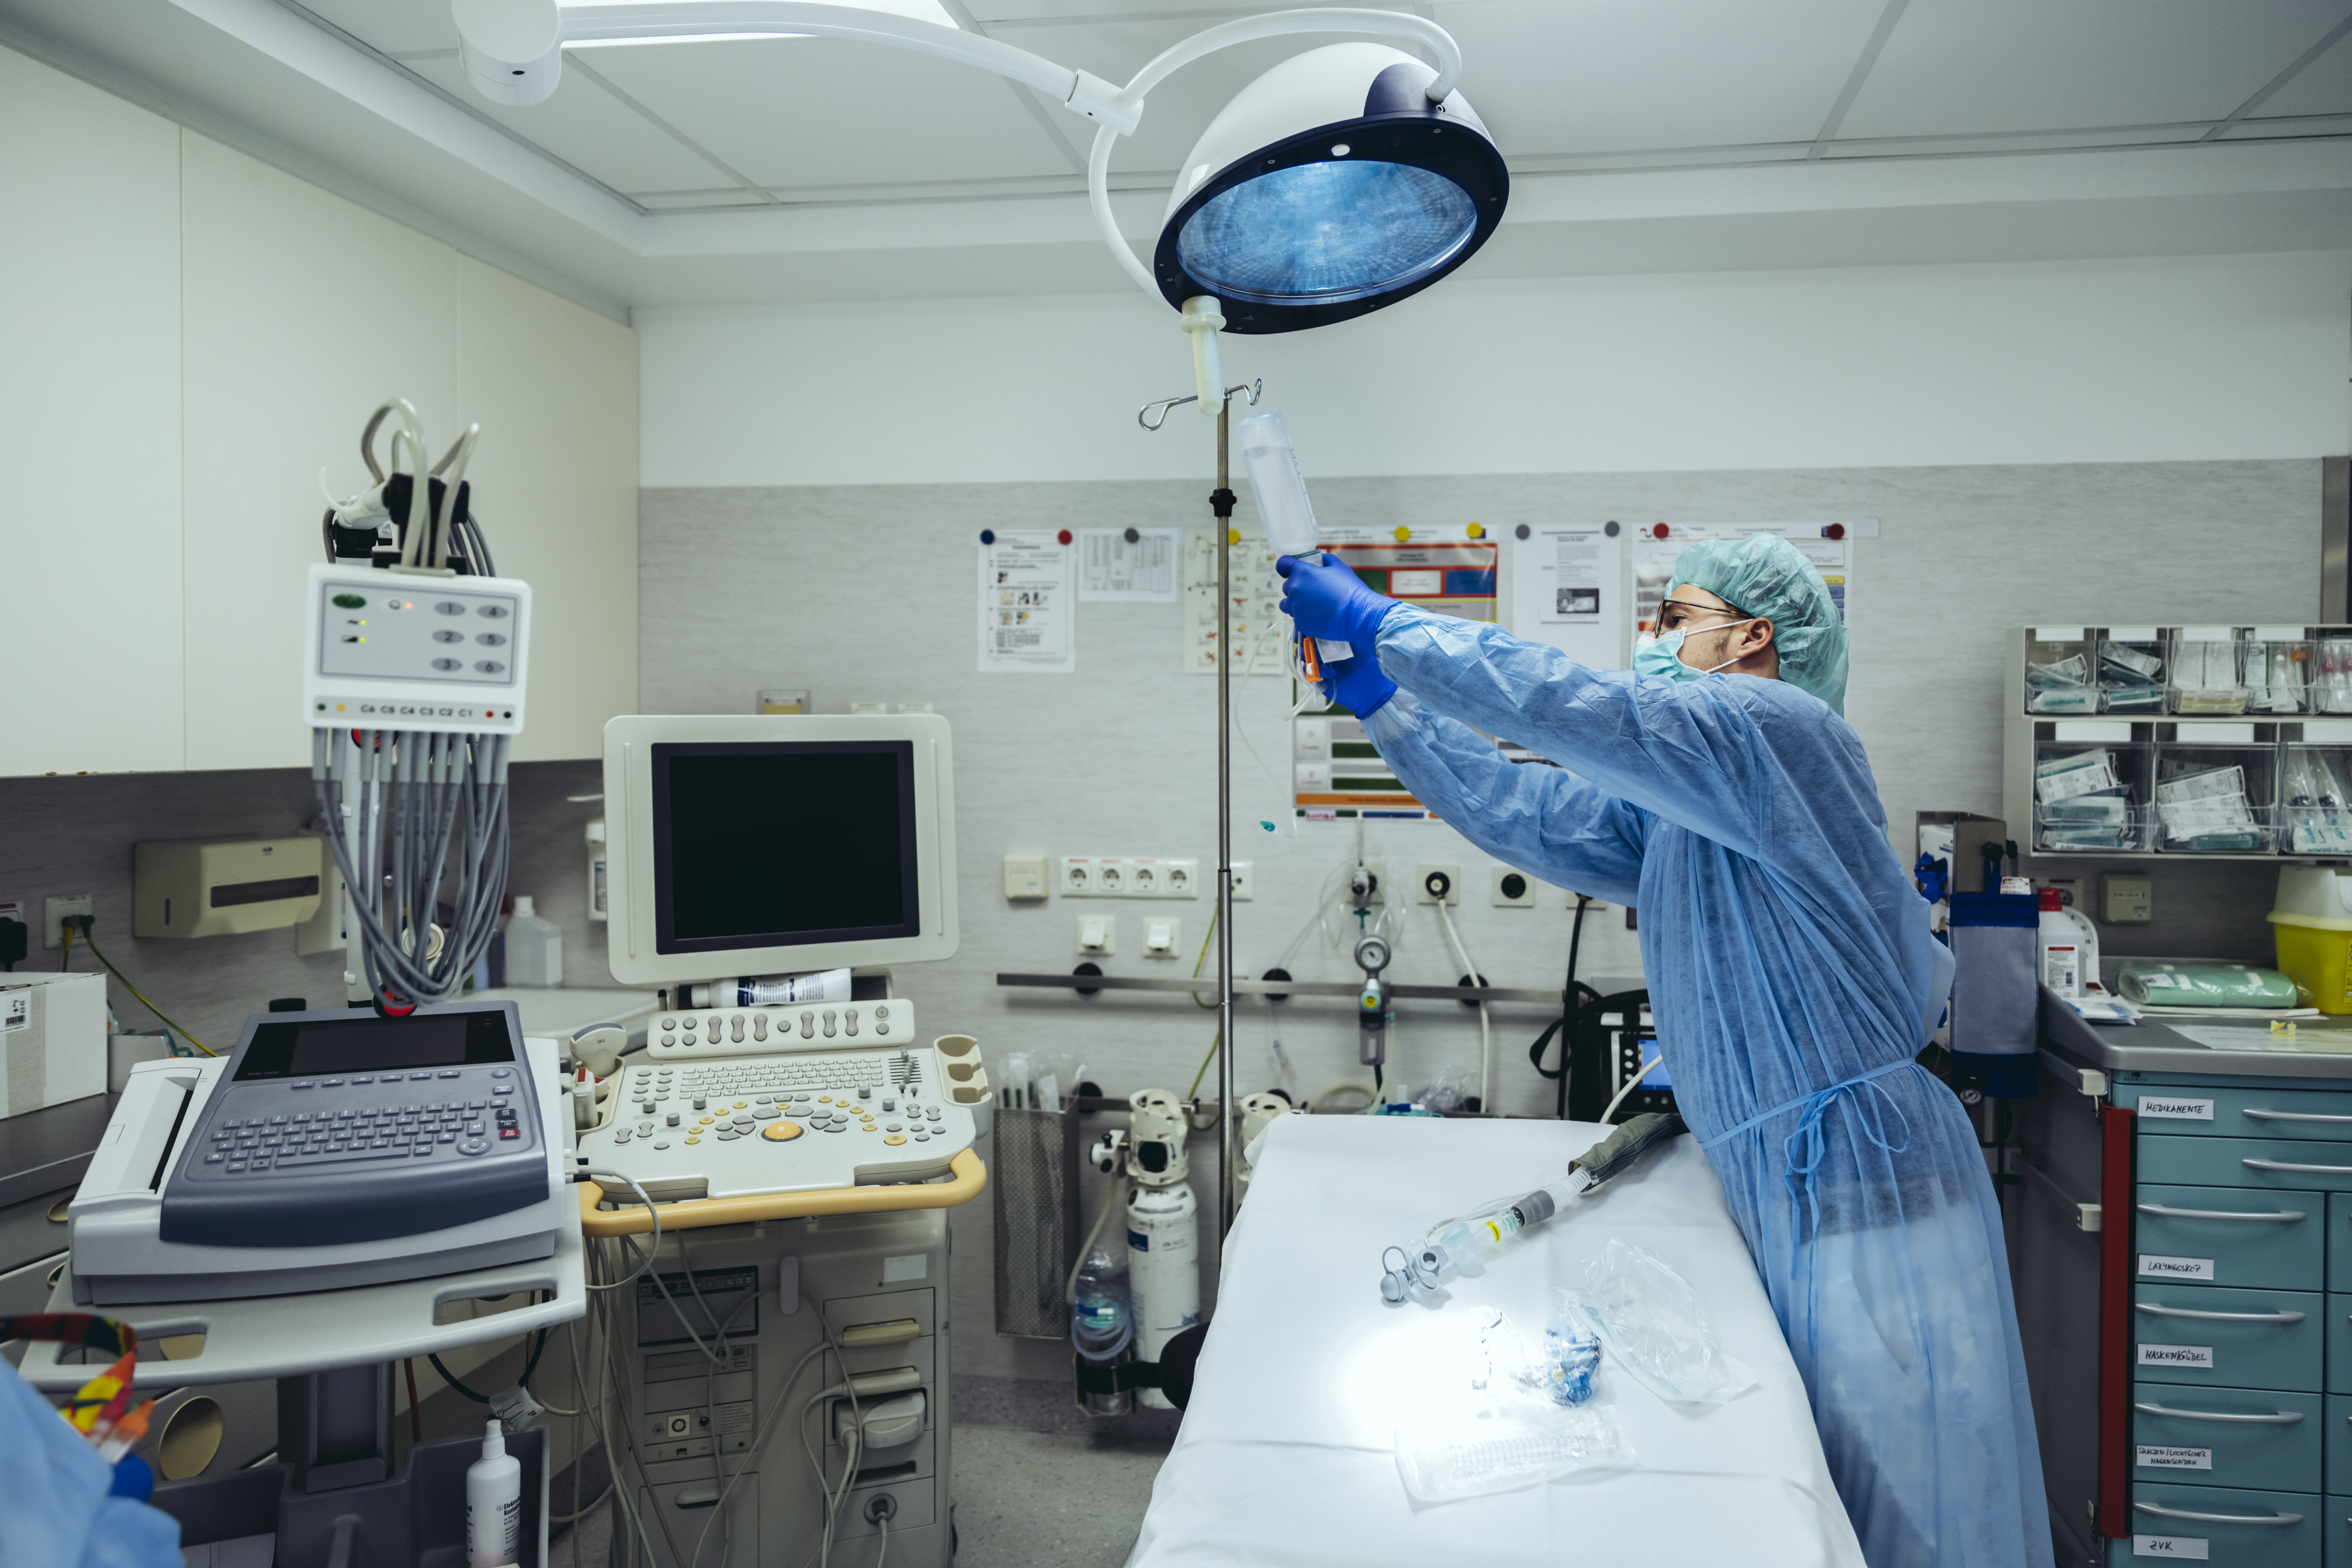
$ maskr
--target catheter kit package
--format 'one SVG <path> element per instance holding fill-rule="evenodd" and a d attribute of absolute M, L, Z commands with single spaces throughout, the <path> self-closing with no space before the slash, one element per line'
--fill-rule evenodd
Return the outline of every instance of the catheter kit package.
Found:
<path fill-rule="evenodd" d="M 1694 1289 L 1659 1258 L 1643 1248 L 1612 1238 L 1603 1258 L 1589 1264 L 1583 1288 L 1562 1292 L 1569 1312 L 1596 1334 L 1614 1364 L 1624 1367 L 1662 1398 L 1686 1404 L 1722 1404 L 1756 1385 L 1757 1379 L 1745 1364 L 1723 1351 Z"/>

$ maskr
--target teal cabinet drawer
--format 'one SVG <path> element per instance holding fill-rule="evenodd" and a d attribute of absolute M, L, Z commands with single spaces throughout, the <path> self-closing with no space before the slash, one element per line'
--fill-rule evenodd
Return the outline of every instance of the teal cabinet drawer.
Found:
<path fill-rule="evenodd" d="M 2323 1514 L 2323 1531 L 2326 1543 L 2325 1568 L 2352 1568 L 2352 1496 L 2325 1496 L 2321 1500 Z"/>
<path fill-rule="evenodd" d="M 2329 1366 L 2328 1390 L 2333 1393 L 2352 1394 L 2352 1295 L 2330 1294 L 2324 1298 L 2325 1333 Z"/>
<path fill-rule="evenodd" d="M 2325 1499 L 2314 1493 L 2208 1487 L 2136 1481 L 2133 1487 L 2132 1540 L 2113 1542 L 2109 1557 L 2110 1565 L 2137 1564 L 2150 1558 L 2208 1562 L 2219 1568 L 2322 1568 L 2326 1513 Z"/>
<path fill-rule="evenodd" d="M 2318 1394 L 2220 1388 L 2194 1390 L 2154 1384 L 2134 1389 L 2134 1480 L 2316 1492 L 2323 1490 L 2324 1398 Z"/>
<path fill-rule="evenodd" d="M 2169 1089 L 2135 1086 L 2118 1087 L 2116 1102 L 2133 1106 L 2139 1113 L 2137 1129 L 2144 1135 L 2178 1134 L 2195 1136 L 2273 1136 L 2310 1140 L 2352 1140 L 2352 1091 L 2269 1089 L 2258 1086 Z"/>
<path fill-rule="evenodd" d="M 2327 1273 L 2329 1289 L 2352 1292 L 2352 1194 L 2330 1195 L 2328 1199 L 2327 1246 L 2328 1258 Z"/>
<path fill-rule="evenodd" d="M 2324 1492 L 2352 1497 L 2352 1395 L 2330 1394 L 2326 1397 L 2323 1443 Z"/>
<path fill-rule="evenodd" d="M 2227 1285 L 2302 1290 L 2324 1289 L 2330 1278 L 2325 1257 L 2331 1195 L 2316 1192 L 2249 1192 L 2242 1188 L 2158 1185 L 2142 1183 L 2136 1191 L 2135 1269 L 2141 1280 L 2176 1282 L 2193 1280 Z M 2352 1278 L 2352 1245 L 2346 1246 L 2343 1270 Z M 2352 1206 L 2342 1223 L 2352 1243 Z M 2336 1200 L 2352 1205 L 2352 1193 Z"/>
<path fill-rule="evenodd" d="M 2139 1284 L 2134 1289 L 2134 1384 L 2160 1384 L 2221 1388 L 2321 1392 L 2322 1377 L 2327 1298 L 2315 1293 L 2252 1290 L 2214 1286 Z"/>
<path fill-rule="evenodd" d="M 2352 1191 L 2352 1146 L 2286 1138 L 2149 1136 L 2137 1140 L 2138 1179 L 2147 1184 L 2241 1187 L 2264 1191 Z"/>

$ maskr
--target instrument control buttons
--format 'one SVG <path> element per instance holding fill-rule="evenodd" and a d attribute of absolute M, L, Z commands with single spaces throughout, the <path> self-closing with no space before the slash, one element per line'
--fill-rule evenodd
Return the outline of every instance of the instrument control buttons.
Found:
<path fill-rule="evenodd" d="M 457 1151 L 461 1155 L 475 1156 L 487 1152 L 490 1146 L 488 1141 L 477 1137 L 470 1137 L 457 1145 Z"/>
<path fill-rule="evenodd" d="M 803 1129 L 797 1123 L 788 1121 L 777 1121 L 761 1129 L 759 1136 L 770 1142 L 786 1142 L 802 1135 Z"/>
<path fill-rule="evenodd" d="M 905 1136 L 894 1131 L 885 1137 L 884 1141 L 887 1145 L 896 1146 L 905 1144 L 908 1141 Z"/>

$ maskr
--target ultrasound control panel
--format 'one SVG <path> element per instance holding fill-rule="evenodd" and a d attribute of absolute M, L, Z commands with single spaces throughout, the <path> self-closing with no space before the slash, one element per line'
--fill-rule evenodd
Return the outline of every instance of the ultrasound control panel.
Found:
<path fill-rule="evenodd" d="M 419 1234 L 478 1220 L 545 1200 L 549 1192 L 548 1161 L 536 1099 L 527 1083 L 519 1018 L 511 1003 L 426 1006 L 405 1017 L 383 1018 L 366 1009 L 260 1015 L 251 1020 L 213 1094 L 185 1113 L 194 1123 L 181 1139 L 162 1215 L 162 1239 L 240 1246 L 302 1246 Z"/>

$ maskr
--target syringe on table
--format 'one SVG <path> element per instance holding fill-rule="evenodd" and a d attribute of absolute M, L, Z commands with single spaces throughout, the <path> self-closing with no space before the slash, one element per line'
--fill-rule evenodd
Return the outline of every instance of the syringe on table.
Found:
<path fill-rule="evenodd" d="M 1652 1147 L 1686 1130 L 1679 1114 L 1646 1113 L 1632 1118 L 1572 1162 L 1565 1177 L 1520 1195 L 1493 1200 L 1468 1214 L 1438 1222 L 1415 1245 L 1389 1247 L 1382 1254 L 1381 1295 L 1392 1304 L 1407 1300 L 1413 1288 L 1433 1290 L 1478 1259 L 1506 1251 L 1517 1237 L 1620 1175 Z"/>

